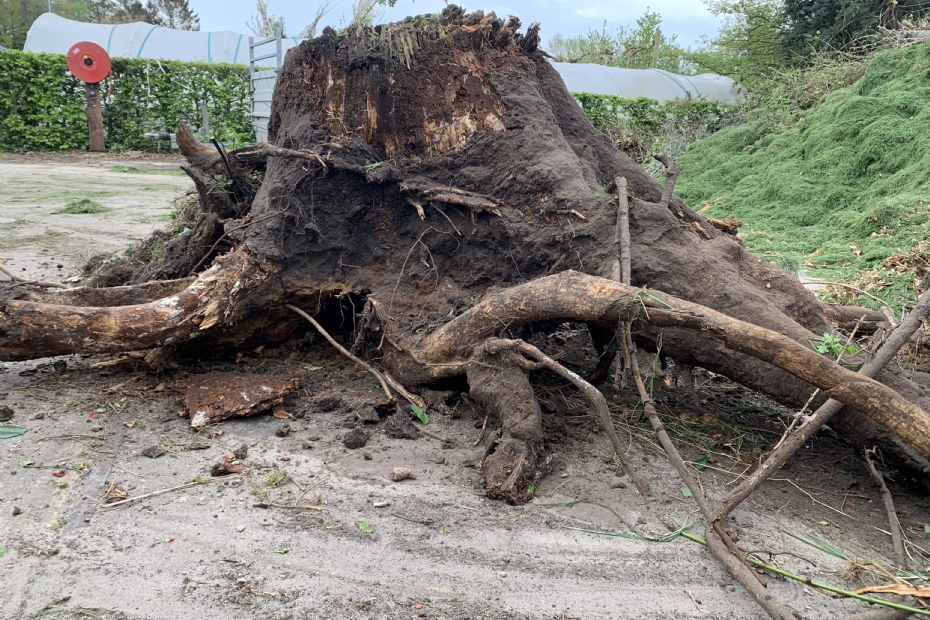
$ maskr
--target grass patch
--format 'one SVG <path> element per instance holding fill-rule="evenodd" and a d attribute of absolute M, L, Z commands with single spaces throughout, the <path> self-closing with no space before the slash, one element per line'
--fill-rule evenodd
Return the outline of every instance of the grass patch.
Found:
<path fill-rule="evenodd" d="M 856 282 L 871 293 L 885 299 L 898 311 L 911 307 L 922 288 L 920 271 L 901 268 L 906 255 L 912 264 L 930 259 L 922 246 L 930 231 L 930 175 L 925 174 L 930 164 L 930 43 L 878 53 L 858 81 L 850 87 L 834 91 L 794 121 L 783 125 L 764 118 L 723 130 L 695 144 L 677 162 L 682 173 L 675 191 L 695 208 L 726 195 L 706 212 L 714 218 L 732 214 L 745 221 L 743 242 L 750 251 L 777 264 L 828 281 Z M 864 296 L 846 301 L 877 308 L 877 304 Z"/>
<path fill-rule="evenodd" d="M 263 474 L 262 481 L 266 487 L 274 488 L 283 486 L 290 482 L 289 476 L 286 472 L 279 470 L 274 470 Z"/>
<path fill-rule="evenodd" d="M 97 214 L 109 211 L 110 210 L 98 202 L 88 199 L 81 199 L 79 200 L 73 200 L 67 203 L 66 207 L 57 212 L 61 214 Z"/>

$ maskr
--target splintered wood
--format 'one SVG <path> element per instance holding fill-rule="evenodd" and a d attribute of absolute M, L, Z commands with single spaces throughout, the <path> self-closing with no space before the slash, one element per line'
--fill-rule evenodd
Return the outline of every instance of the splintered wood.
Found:
<path fill-rule="evenodd" d="M 176 386 L 182 393 L 182 401 L 188 412 L 192 427 L 199 428 L 228 418 L 248 416 L 279 406 L 287 396 L 297 389 L 299 382 L 299 375 L 243 375 L 219 372 L 212 372 L 200 375 L 195 375 Z"/>

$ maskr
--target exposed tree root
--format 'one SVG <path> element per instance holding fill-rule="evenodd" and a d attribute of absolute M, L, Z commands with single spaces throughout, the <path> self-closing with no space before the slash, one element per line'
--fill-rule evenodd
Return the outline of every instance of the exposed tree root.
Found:
<path fill-rule="evenodd" d="M 721 522 L 764 481 L 777 471 L 825 424 L 843 408 L 843 403 L 837 400 L 828 400 L 816 410 L 808 420 L 776 450 L 772 452 L 759 468 L 718 503 L 715 510 L 714 521 Z M 874 377 L 889 363 L 903 346 L 930 315 L 930 292 L 925 292 L 913 309 L 872 358 L 865 363 L 860 370 L 860 375 L 867 377 Z"/>
<path fill-rule="evenodd" d="M 622 468 L 643 496 L 651 495 L 651 491 L 648 486 L 635 471 L 631 468 L 624 455 L 625 451 L 618 436 L 609 412 L 606 400 L 600 392 L 576 373 L 569 370 L 545 354 L 537 348 L 522 341 L 503 339 L 489 339 L 483 346 L 484 350 L 493 353 L 508 350 L 517 351 L 536 361 L 535 365 L 527 366 L 519 361 L 515 362 L 526 370 L 532 370 L 538 368 L 546 368 L 558 374 L 576 386 L 584 395 L 587 400 L 594 406 L 601 424 L 607 432 Z"/>
<path fill-rule="evenodd" d="M 532 497 L 534 487 L 549 467 L 542 449 L 544 437 L 539 406 L 527 377 L 512 351 L 495 351 L 486 344 L 476 349 L 466 372 L 472 397 L 490 417 L 500 420 L 501 425 L 498 437 L 490 446 L 483 465 L 487 491 L 490 497 L 516 503 L 523 503 Z"/>

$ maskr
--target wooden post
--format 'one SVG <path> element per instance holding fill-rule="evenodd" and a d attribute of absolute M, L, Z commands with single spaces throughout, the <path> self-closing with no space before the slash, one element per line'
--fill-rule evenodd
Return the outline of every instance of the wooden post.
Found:
<path fill-rule="evenodd" d="M 211 133 L 208 108 L 206 100 L 201 100 L 201 109 L 202 119 L 201 132 L 208 135 Z"/>
<path fill-rule="evenodd" d="M 102 111 L 100 103 L 100 83 L 89 84 L 85 84 L 87 101 L 87 111 L 90 140 L 90 151 L 97 152 L 101 152 L 105 151 L 105 142 L 103 126 Z"/>
<path fill-rule="evenodd" d="M 662 35 L 661 30 L 657 29 L 655 33 L 653 51 L 652 68 L 657 68 L 659 49 Z"/>

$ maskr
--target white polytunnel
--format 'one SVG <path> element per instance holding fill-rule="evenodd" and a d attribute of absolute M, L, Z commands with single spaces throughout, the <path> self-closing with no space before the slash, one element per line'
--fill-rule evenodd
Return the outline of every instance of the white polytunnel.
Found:
<path fill-rule="evenodd" d="M 111 57 L 140 58 L 244 64 L 249 64 L 249 35 L 228 31 L 192 31 L 169 29 L 141 22 L 125 24 L 95 24 L 69 20 L 51 13 L 46 13 L 37 18 L 28 32 L 24 50 L 28 51 L 65 54 L 73 43 L 80 41 L 89 41 L 99 44 Z M 282 52 L 299 44 L 301 39 L 284 38 L 282 42 Z"/>
<path fill-rule="evenodd" d="M 247 64 L 249 60 L 248 35 L 229 31 L 204 32 L 168 29 L 141 22 L 114 25 L 94 24 L 69 20 L 51 13 L 45 13 L 36 19 L 28 33 L 24 50 L 36 52 L 66 53 L 72 43 L 85 40 L 100 44 L 111 56 L 130 58 L 152 58 L 188 61 L 223 62 L 235 64 Z M 594 64 L 555 63 L 553 65 L 563 78 L 569 91 L 614 95 L 630 99 L 646 97 L 662 102 L 675 99 L 691 99 L 735 103 L 739 99 L 738 88 L 730 78 L 712 74 L 689 76 L 679 75 L 657 69 L 623 69 Z M 282 42 L 282 52 L 299 44 L 301 39 L 285 38 Z"/>
<path fill-rule="evenodd" d="M 65 54 L 74 42 L 89 41 L 99 44 L 113 57 L 250 64 L 249 35 L 228 31 L 189 31 L 164 28 L 141 22 L 114 25 L 85 23 L 66 19 L 51 13 L 46 13 L 37 18 L 28 32 L 24 49 L 28 51 Z M 624 69 L 592 64 L 556 63 L 552 65 L 561 75 L 569 91 L 613 95 L 628 99 L 646 97 L 661 102 L 677 99 L 701 100 L 734 103 L 739 100 L 739 87 L 729 78 L 712 74 L 692 76 L 679 75 L 656 69 Z M 264 44 L 276 48 L 275 38 L 254 37 L 256 46 L 254 72 L 250 75 L 251 93 L 251 121 L 258 141 L 266 141 L 272 96 L 277 77 L 275 69 L 261 70 L 262 66 L 277 66 L 276 52 L 268 54 L 268 48 L 258 51 Z M 284 38 L 281 42 L 281 54 L 300 43 L 302 39 Z"/>
<path fill-rule="evenodd" d="M 558 71 L 570 92 L 582 92 L 614 95 L 627 99 L 646 97 L 661 102 L 677 99 L 688 99 L 735 103 L 739 100 L 738 87 L 732 79 L 714 74 L 704 74 L 692 76 L 679 75 L 658 69 L 630 69 L 610 67 L 596 64 L 567 63 L 553 62 L 553 66 Z"/>

